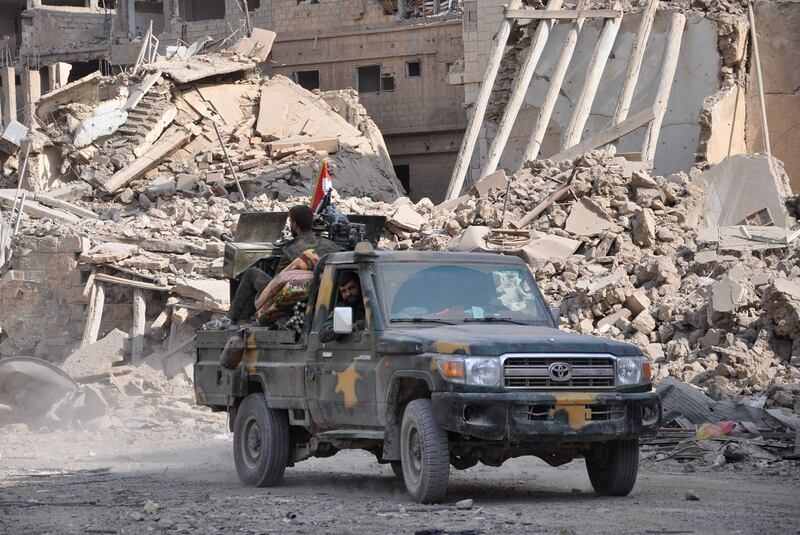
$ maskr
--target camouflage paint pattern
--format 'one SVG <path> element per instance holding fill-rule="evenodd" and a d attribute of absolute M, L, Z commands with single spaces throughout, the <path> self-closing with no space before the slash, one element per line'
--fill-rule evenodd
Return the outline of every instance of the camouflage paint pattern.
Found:
<path fill-rule="evenodd" d="M 373 284 L 373 278 L 379 278 L 383 263 L 425 261 L 449 265 L 482 260 L 493 263 L 504 262 L 515 268 L 526 264 L 518 258 L 470 253 L 379 252 L 371 256 L 345 252 L 329 255 L 321 260 L 315 273 L 314 288 L 307 309 L 306 331 L 293 344 L 258 341 L 254 333 L 248 337 L 241 381 L 231 380 L 216 381 L 210 370 L 213 366 L 213 351 L 198 349 L 197 370 L 205 366 L 196 383 L 197 402 L 225 410 L 249 392 L 263 391 L 271 408 L 301 408 L 309 412 L 312 430 L 321 431 L 343 427 L 380 429 L 397 423 L 393 413 L 398 381 L 413 382 L 434 393 L 434 401 L 440 394 L 449 400 L 469 396 L 487 403 L 502 422 L 506 422 L 511 403 L 524 403 L 526 399 L 551 401 L 553 406 L 550 428 L 568 439 L 584 427 L 604 432 L 619 432 L 614 428 L 591 420 L 591 406 L 607 396 L 626 397 L 620 390 L 608 392 L 506 391 L 503 387 L 483 388 L 447 382 L 439 374 L 435 361 L 437 355 L 499 356 L 508 353 L 601 353 L 622 356 L 642 354 L 635 346 L 615 341 L 560 332 L 551 326 L 523 326 L 507 324 L 474 324 L 387 328 L 380 303 L 380 289 Z M 337 270 L 357 269 L 360 275 L 365 306 L 365 331 L 350 335 L 342 342 L 320 344 L 317 334 L 321 325 L 329 315 L 335 293 Z M 284 392 L 279 396 L 265 386 L 279 369 Z M 447 406 L 451 414 L 436 414 L 441 426 L 453 418 L 463 420 L 463 411 Z M 643 393 L 652 390 L 649 383 L 626 391 Z M 207 331 L 199 331 L 198 342 L 214 337 Z M 224 340 L 205 343 L 210 348 L 216 342 L 221 350 Z M 455 422 L 452 426 L 458 430 L 465 422 Z"/>

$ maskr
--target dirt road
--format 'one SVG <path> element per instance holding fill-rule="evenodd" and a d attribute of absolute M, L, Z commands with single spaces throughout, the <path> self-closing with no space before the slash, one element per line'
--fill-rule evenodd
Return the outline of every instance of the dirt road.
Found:
<path fill-rule="evenodd" d="M 599 498 L 593 494 L 581 460 L 555 469 L 533 458 L 515 459 L 498 468 L 480 466 L 464 471 L 452 471 L 447 505 L 422 507 L 411 502 L 387 465 L 378 465 L 372 456 L 362 452 L 344 452 L 330 458 L 308 460 L 288 470 L 284 486 L 270 489 L 243 488 L 235 477 L 229 436 L 208 429 L 186 434 L 177 429 L 94 434 L 70 432 L 4 432 L 0 446 L 0 533 L 148 533 L 164 531 L 180 533 L 577 533 L 800 533 L 800 470 L 784 463 L 758 470 L 729 464 L 721 470 L 701 467 L 690 473 L 681 465 L 644 461 L 637 486 L 631 496 L 619 499 Z M 453 504 L 463 499 L 474 499 L 472 510 L 457 510 Z M 695 491 L 700 501 L 688 501 L 685 495 L 688 488 Z"/>

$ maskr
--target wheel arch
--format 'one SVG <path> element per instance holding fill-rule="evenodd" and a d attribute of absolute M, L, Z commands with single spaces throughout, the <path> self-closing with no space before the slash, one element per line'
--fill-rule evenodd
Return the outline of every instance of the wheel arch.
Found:
<path fill-rule="evenodd" d="M 385 418 L 385 429 L 382 458 L 386 460 L 400 460 L 400 436 L 403 413 L 407 404 L 416 399 L 425 398 L 429 399 L 433 390 L 433 382 L 426 372 L 410 370 L 395 372 L 390 379 L 387 397 L 387 402 Z"/>

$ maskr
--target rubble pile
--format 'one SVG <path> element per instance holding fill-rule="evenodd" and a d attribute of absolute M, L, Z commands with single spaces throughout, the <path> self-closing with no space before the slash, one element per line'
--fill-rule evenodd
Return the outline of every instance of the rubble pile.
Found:
<path fill-rule="evenodd" d="M 394 235 L 388 247 L 427 250 L 463 249 L 463 237 L 478 227 L 485 229 L 477 241 L 485 243 L 465 250 L 491 250 L 489 230 L 518 222 L 568 180 L 568 193 L 546 209 L 530 225 L 530 242 L 535 250 L 541 236 L 559 240 L 558 257 L 525 254 L 550 304 L 561 306 L 561 325 L 576 331 L 630 341 L 642 347 L 655 361 L 655 381 L 670 376 L 701 387 L 716 399 L 738 399 L 766 394 L 759 402 L 800 412 L 800 322 L 800 254 L 789 230 L 772 226 L 723 227 L 707 226 L 706 191 L 700 170 L 666 177 L 651 177 L 641 165 L 616 158 L 608 158 L 596 152 L 579 157 L 574 163 L 539 161 L 509 179 L 507 205 L 505 177 L 487 191 L 478 184 L 471 195 L 435 208 L 427 199 L 413 205 L 404 198 L 396 201 L 388 224 Z M 731 232 L 750 234 L 727 236 Z M 524 243 L 515 252 L 525 251 Z"/>

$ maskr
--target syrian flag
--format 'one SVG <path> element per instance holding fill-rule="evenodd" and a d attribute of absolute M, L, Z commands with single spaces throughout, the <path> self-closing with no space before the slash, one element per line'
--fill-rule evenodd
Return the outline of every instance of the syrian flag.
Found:
<path fill-rule="evenodd" d="M 311 207 L 313 213 L 318 213 L 325 196 L 332 188 L 332 180 L 328 170 L 328 164 L 327 160 L 323 160 L 312 194 Z"/>

